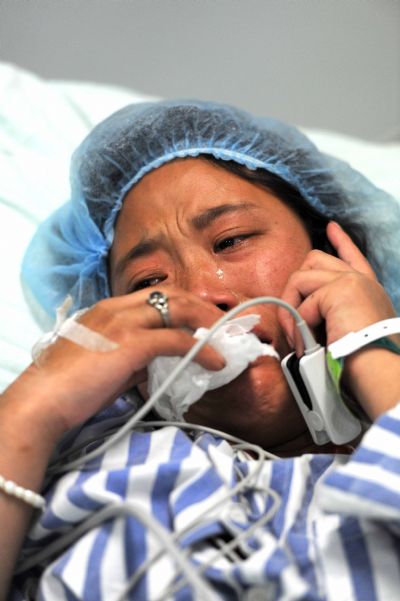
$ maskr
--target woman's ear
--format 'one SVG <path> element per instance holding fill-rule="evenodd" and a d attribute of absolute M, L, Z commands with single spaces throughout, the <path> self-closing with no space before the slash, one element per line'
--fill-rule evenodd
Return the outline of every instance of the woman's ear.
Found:
<path fill-rule="evenodd" d="M 322 251 L 335 257 L 338 257 L 337 251 L 332 244 L 329 239 L 326 232 L 326 228 L 327 224 L 324 224 L 322 227 L 319 223 L 316 227 L 314 224 L 314 228 L 311 224 L 311 236 L 313 247 L 314 249 L 318 249 Z"/>

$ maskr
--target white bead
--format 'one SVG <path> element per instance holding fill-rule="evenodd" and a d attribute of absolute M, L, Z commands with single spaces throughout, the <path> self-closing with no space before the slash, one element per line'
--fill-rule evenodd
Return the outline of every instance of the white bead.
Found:
<path fill-rule="evenodd" d="M 15 483 L 9 480 L 7 480 L 4 485 L 4 489 L 6 493 L 10 495 L 14 495 L 15 491 L 16 485 Z"/>
<path fill-rule="evenodd" d="M 14 494 L 17 498 L 22 499 L 24 494 L 24 488 L 20 486 L 16 486 L 16 488 L 14 492 Z"/>
<path fill-rule="evenodd" d="M 35 496 L 33 492 L 27 489 L 25 489 L 24 492 L 23 500 L 27 503 L 29 504 L 33 504 L 34 496 Z"/>
<path fill-rule="evenodd" d="M 40 495 L 30 490 L 18 485 L 14 482 L 10 480 L 6 480 L 3 476 L 0 475 L 0 490 L 2 490 L 7 494 L 14 497 L 19 499 L 36 508 L 44 508 L 45 504 L 45 499 Z"/>

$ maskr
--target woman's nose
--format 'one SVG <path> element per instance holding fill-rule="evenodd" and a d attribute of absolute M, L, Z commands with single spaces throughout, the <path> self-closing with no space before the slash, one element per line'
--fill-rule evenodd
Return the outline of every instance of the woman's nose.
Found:
<path fill-rule="evenodd" d="M 204 300 L 214 304 L 222 310 L 227 311 L 239 304 L 238 295 L 227 287 L 225 281 L 225 275 L 220 268 L 211 268 L 203 269 L 198 267 L 186 271 L 184 278 L 184 287 Z"/>

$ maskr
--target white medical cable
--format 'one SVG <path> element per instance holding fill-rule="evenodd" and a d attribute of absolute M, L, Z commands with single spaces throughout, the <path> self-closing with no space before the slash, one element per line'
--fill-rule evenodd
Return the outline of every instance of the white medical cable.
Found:
<path fill-rule="evenodd" d="M 143 430 L 144 429 L 171 426 L 183 429 L 196 430 L 200 432 L 206 432 L 224 439 L 228 442 L 238 445 L 244 445 L 244 448 L 249 448 L 250 442 L 238 438 L 223 431 L 202 425 L 185 422 L 162 420 L 150 420 L 148 421 L 141 421 L 134 425 L 133 429 Z M 80 445 L 61 453 L 54 462 L 49 467 L 47 471 L 48 474 L 56 473 L 63 470 L 64 466 L 59 466 L 60 462 L 70 455 L 74 456 L 83 451 L 84 448 L 97 442 L 108 440 L 110 436 L 117 431 L 114 423 L 112 430 L 103 432 L 100 437 L 91 437 L 90 439 L 83 441 Z M 262 452 L 264 459 L 279 459 L 278 456 L 257 446 Z M 86 460 L 87 455 L 83 456 Z"/>
<path fill-rule="evenodd" d="M 113 420 L 113 424 L 109 428 L 104 430 L 101 434 L 94 434 L 90 437 L 81 441 L 77 445 L 73 442 L 71 443 L 70 448 L 67 448 L 59 452 L 60 453 L 55 452 L 52 459 L 49 464 L 46 473 L 50 475 L 57 471 L 63 461 L 71 457 L 71 461 L 76 458 L 81 456 L 84 449 L 96 443 L 102 443 L 109 439 L 111 435 L 118 431 L 119 428 L 126 423 L 127 415 L 129 416 L 133 415 L 136 411 L 131 411 L 126 415 L 120 416 L 117 420 Z M 80 433 L 76 436 L 79 437 Z"/>
<path fill-rule="evenodd" d="M 229 573 L 225 573 L 224 577 L 225 583 L 232 587 L 236 594 L 238 599 L 242 599 L 244 588 L 242 584 L 237 580 L 234 579 L 233 575 Z M 237 554 L 235 550 L 232 550 L 224 557 L 236 565 L 240 562 L 242 558 Z M 225 546 L 225 541 L 220 538 L 215 538 L 213 541 L 216 547 L 220 549 Z"/>
<path fill-rule="evenodd" d="M 224 439 L 229 442 L 247 445 L 247 449 L 250 443 L 244 440 L 228 434 L 226 432 L 202 425 L 185 422 L 162 420 L 150 420 L 146 421 L 140 421 L 132 427 L 133 432 L 135 428 L 142 429 L 147 429 L 153 427 L 162 427 L 171 426 L 183 429 L 196 430 L 202 432 L 206 432 Z M 116 432 L 116 426 L 114 423 L 111 430 L 102 432 L 100 437 L 93 437 L 80 443 L 80 445 L 68 450 L 62 452 L 48 468 L 47 473 L 51 474 L 60 471 L 64 471 L 64 466 L 60 466 L 59 463 L 69 456 L 74 456 L 82 452 L 84 448 L 97 442 L 108 440 L 110 436 Z M 279 459 L 278 456 L 259 447 L 262 451 L 266 459 Z M 124 423 L 124 418 L 126 421 L 126 416 L 122 416 L 120 420 Z M 83 457 L 86 461 L 87 454 Z"/>
<path fill-rule="evenodd" d="M 259 304 L 277 304 L 288 310 L 294 318 L 303 340 L 306 354 L 315 351 L 319 346 L 314 339 L 307 325 L 296 310 L 284 301 L 273 297 L 257 297 L 236 307 L 226 314 L 212 327 L 204 338 L 196 343 L 175 368 L 161 386 L 135 414 L 116 432 L 95 450 L 76 460 L 59 467 L 58 471 L 69 471 L 77 468 L 102 454 L 136 425 L 143 416 L 145 416 L 165 390 L 189 363 L 192 359 L 214 334 L 220 326 L 240 312 L 249 307 Z M 197 593 L 201 589 L 200 596 L 204 593 L 204 586 L 202 581 L 192 581 L 195 570 L 191 564 L 184 557 L 174 540 L 196 525 L 202 516 L 198 516 L 194 522 L 187 526 L 183 532 L 177 533 L 173 536 L 168 533 L 168 543 L 162 538 L 166 551 L 170 551 L 174 558 L 179 557 L 177 561 L 188 581 Z M 74 540 L 81 535 L 81 530 L 86 531 L 102 521 L 102 517 L 108 508 L 97 513 L 71 532 L 57 540 L 57 544 L 51 545 L 42 553 L 36 554 L 21 565 L 20 570 L 24 570 L 30 560 L 41 561 L 66 543 L 70 540 Z M 261 456 L 268 453 L 256 445 L 252 445 L 237 438 L 234 442 L 246 445 L 247 449 L 253 449 L 259 456 L 257 468 L 251 472 L 226 495 L 204 513 L 215 509 L 247 487 L 255 475 L 259 476 L 262 466 Z M 270 511 L 246 531 L 224 546 L 227 552 L 238 544 L 238 539 L 247 537 L 259 525 L 260 521 L 268 521 L 271 511 Z M 180 427 L 186 427 L 192 429 L 198 429 L 222 436 L 227 439 L 236 439 L 225 433 L 208 428 L 201 428 L 194 424 L 178 423 Z M 126 501 L 116 510 L 120 513 L 125 514 L 124 507 L 129 513 L 130 502 Z M 275 512 L 280 497 L 271 489 L 267 493 L 277 497 L 272 508 Z M 156 523 L 161 527 L 158 521 L 146 515 L 148 520 Z M 226 551 L 218 551 L 214 557 L 219 557 Z M 164 421 L 159 424 L 165 426 L 169 424 Z M 152 561 L 149 565 L 157 560 L 155 556 Z M 207 592 L 207 600 L 211 599 Z"/>
<path fill-rule="evenodd" d="M 251 481 L 258 475 L 262 465 L 262 456 L 266 453 L 262 448 L 229 435 L 225 436 L 258 454 L 257 468 L 250 473 L 230 491 L 201 514 L 181 531 L 172 534 L 165 530 L 158 520 L 146 512 L 140 507 L 135 507 L 134 503 L 127 501 L 105 507 L 64 535 L 34 555 L 28 558 L 15 570 L 17 574 L 25 571 L 54 555 L 58 554 L 65 548 L 87 532 L 112 517 L 120 517 L 127 514 L 135 516 L 143 522 L 159 536 L 156 526 L 161 528 L 165 536 L 160 538 L 164 545 L 164 549 L 158 551 L 156 555 L 146 561 L 135 573 L 117 600 L 122 601 L 144 572 L 166 552 L 171 552 L 171 545 L 179 555 L 180 559 L 177 563 L 182 569 L 181 563 L 185 561 L 186 569 L 182 571 L 190 585 L 198 592 L 198 586 L 194 580 L 187 575 L 193 570 L 200 577 L 202 570 L 206 568 L 219 557 L 237 546 L 238 542 L 251 535 L 254 529 L 270 519 L 278 507 L 280 499 L 279 495 L 271 489 L 262 490 L 274 498 L 274 504 L 266 514 L 249 528 L 227 544 L 213 556 L 211 560 L 199 568 L 194 568 L 186 557 L 186 553 L 181 550 L 176 543 L 179 538 L 185 535 L 203 519 L 210 511 L 214 512 L 218 507 L 249 486 Z M 201 426 L 186 423 L 182 424 L 177 423 L 189 429 L 197 429 L 202 430 Z M 207 591 L 208 596 L 199 598 L 208 601 L 212 601 L 212 598 Z M 142 426 L 151 426 L 149 422 L 142 422 Z M 179 581 L 179 588 L 184 585 L 186 581 Z M 172 557 L 176 558 L 176 553 L 171 553 Z M 160 421 L 152 424 L 165 424 Z M 166 536 L 169 542 L 164 541 Z"/>
<path fill-rule="evenodd" d="M 230 550 L 226 552 L 225 557 L 233 563 L 239 563 L 241 560 L 241 558 L 235 550 L 236 549 L 230 549 Z M 218 537 L 214 539 L 215 544 L 218 548 L 220 551 L 225 547 L 226 541 L 219 537 Z"/>
<path fill-rule="evenodd" d="M 292 306 L 278 298 L 268 297 L 258 297 L 245 302 L 232 309 L 228 312 L 210 328 L 205 337 L 197 342 L 188 352 L 165 380 L 159 388 L 137 412 L 117 432 L 104 443 L 96 449 L 83 457 L 59 467 L 59 471 L 67 471 L 77 469 L 87 462 L 101 455 L 105 450 L 109 448 L 133 428 L 135 424 L 147 414 L 169 386 L 175 379 L 186 367 L 194 357 L 209 340 L 220 327 L 230 319 L 242 311 L 257 304 L 276 304 L 288 310 L 294 318 L 304 344 L 304 350 L 305 354 L 313 353 L 320 345 L 316 342 L 303 318 Z"/>
<path fill-rule="evenodd" d="M 97 512 L 80 525 L 63 537 L 64 547 L 94 528 L 106 521 L 115 517 L 132 516 L 141 521 L 156 537 L 164 546 L 179 567 L 189 583 L 194 589 L 200 600 L 205 601 L 220 601 L 219 597 L 215 596 L 214 592 L 207 586 L 205 581 L 197 574 L 197 571 L 187 559 L 184 552 L 177 546 L 171 534 L 160 522 L 147 512 L 141 506 L 137 506 L 131 501 L 124 501 L 124 503 L 119 503 L 107 506 Z M 15 574 L 17 574 L 23 570 L 19 567 Z M 48 546 L 56 546 L 52 544 Z"/>
<path fill-rule="evenodd" d="M 205 432 L 222 438 L 227 441 L 243 447 L 256 452 L 260 455 L 264 455 L 268 459 L 280 459 L 280 457 L 264 449 L 258 445 L 249 442 L 245 440 L 217 429 L 202 425 L 188 422 L 157 420 L 151 420 L 149 421 L 142 421 L 137 423 L 137 426 L 141 428 L 152 427 L 159 427 L 170 426 L 190 430 L 196 430 L 200 432 Z"/>
<path fill-rule="evenodd" d="M 207 562 L 196 568 L 199 576 L 211 565 L 221 557 L 226 557 L 226 555 L 235 549 L 240 542 L 245 542 L 245 539 L 251 536 L 255 530 L 261 527 L 271 519 L 277 510 L 281 499 L 277 492 L 269 488 L 266 492 L 274 499 L 274 503 L 267 513 L 262 516 L 247 529 L 237 535 L 230 541 L 222 546 Z M 139 580 L 150 567 L 154 563 L 158 560 L 165 551 L 165 550 L 158 552 L 138 568 L 127 584 L 122 594 L 115 601 L 123 601 L 126 597 L 129 591 L 136 585 Z M 155 601 L 160 601 L 170 594 L 174 593 L 186 583 L 180 582 L 173 585 L 165 593 Z M 193 525 L 191 524 L 183 531 L 177 533 L 179 537 L 186 533 L 186 530 Z M 174 541 L 178 536 L 173 536 Z M 199 517 L 196 521 L 199 521 Z"/>
<path fill-rule="evenodd" d="M 193 570 L 201 575 L 202 569 L 206 569 L 210 562 L 199 568 L 195 568 L 186 557 L 187 552 L 183 552 L 177 544 L 179 538 L 189 533 L 192 528 L 197 527 L 209 512 L 214 512 L 220 506 L 251 486 L 251 482 L 257 480 L 265 457 L 277 457 L 259 447 L 223 432 L 210 428 L 184 422 L 172 422 L 168 423 L 162 420 L 138 423 L 137 427 L 145 428 L 169 425 L 191 430 L 206 431 L 235 443 L 239 449 L 243 448 L 254 452 L 259 456 L 255 460 L 256 468 L 248 474 L 231 490 L 207 509 L 181 531 L 172 534 L 165 531 L 168 536 L 169 544 L 164 544 L 164 549 L 160 550 L 140 566 L 128 583 L 117 601 L 125 600 L 128 593 L 136 584 L 145 571 L 165 553 L 171 551 L 171 545 L 181 553 L 181 560 L 186 562 L 186 570 L 181 570 L 187 579 L 176 583 L 179 589 L 187 582 L 198 591 L 197 586 L 187 575 L 187 571 Z M 131 502 L 125 501 L 102 509 L 69 532 L 23 562 L 18 568 L 16 574 L 27 570 L 52 556 L 59 554 L 65 548 L 87 532 L 111 517 L 117 517 L 136 510 L 135 516 L 146 523 L 146 518 L 143 518 L 142 508 L 135 508 Z M 251 535 L 254 529 L 270 519 L 271 513 L 275 513 L 281 499 L 274 490 L 261 490 L 274 498 L 274 504 L 265 515 L 248 529 L 223 546 L 211 559 L 211 563 L 217 559 L 235 548 L 240 541 Z M 165 530 L 156 519 L 146 513 L 148 520 L 159 525 Z M 212 598 L 208 595 L 207 600 Z"/>
<path fill-rule="evenodd" d="M 198 516 L 183 529 L 173 535 L 173 540 L 178 541 L 180 537 L 188 534 L 193 527 L 197 527 L 201 521 L 209 512 L 214 511 L 221 505 L 247 488 L 254 485 L 250 484 L 253 479 L 258 478 L 263 462 L 262 456 L 265 455 L 269 458 L 278 458 L 257 445 L 254 445 L 238 438 L 220 431 L 195 424 L 175 422 L 168 422 L 168 425 L 175 425 L 179 427 L 190 429 L 204 430 L 213 434 L 222 435 L 228 440 L 255 452 L 258 454 L 257 465 L 256 469 L 243 478 L 236 486 L 220 499 Z M 153 556 L 148 559 L 136 570 L 123 593 L 116 601 L 123 601 L 127 593 L 127 591 L 134 587 L 138 581 L 151 565 L 160 558 L 164 551 L 159 551 Z M 263 488 L 259 488 L 259 490 L 274 498 L 274 504 L 268 512 L 239 537 L 244 538 L 252 533 L 253 529 L 259 526 L 259 522 L 263 520 L 268 521 L 276 511 L 280 501 L 280 497 L 276 492 L 271 489 L 264 490 Z M 226 544 L 223 552 L 218 552 L 218 555 L 213 556 L 212 562 L 226 550 L 237 547 L 237 536 L 234 540 Z M 161 421 L 143 422 L 139 425 L 165 425 L 166 422 Z"/>
<path fill-rule="evenodd" d="M 218 559 L 223 555 L 225 556 L 227 552 L 235 548 L 241 541 L 245 542 L 245 539 L 251 536 L 255 530 L 261 527 L 271 519 L 275 513 L 281 500 L 279 494 L 272 490 L 268 490 L 272 497 L 275 497 L 275 503 L 266 514 L 262 516 L 246 530 L 243 531 L 237 535 L 232 540 L 227 543 L 208 560 L 197 568 L 197 573 L 200 575 Z M 163 595 L 154 601 L 164 601 L 168 596 L 177 592 L 182 587 L 184 583 L 180 582 L 175 585 L 171 585 Z M 122 597 L 116 601 L 122 601 Z"/>
<path fill-rule="evenodd" d="M 238 534 L 230 541 L 224 544 L 207 562 L 196 568 L 200 575 L 212 564 L 222 556 L 226 556 L 231 551 L 235 549 L 240 542 L 245 542 L 245 539 L 251 536 L 255 530 L 267 523 L 273 517 L 277 510 L 281 499 L 278 493 L 271 489 L 267 489 L 268 495 L 274 498 L 274 503 L 268 512 L 262 516 L 247 529 Z M 158 554 L 147 560 L 135 573 L 126 586 L 124 594 L 117 598 L 116 601 L 123 601 L 127 594 L 137 583 L 139 579 L 150 566 L 153 563 L 158 560 L 162 552 L 158 552 Z M 175 593 L 185 583 L 178 582 L 171 591 L 170 587 L 163 595 L 163 596 L 154 601 L 160 601 L 168 595 Z"/>
<path fill-rule="evenodd" d="M 213 511 L 230 498 L 241 492 L 241 489 L 250 487 L 251 479 L 258 478 L 263 462 L 264 458 L 271 459 L 279 458 L 258 446 L 226 433 L 212 428 L 186 422 L 167 422 L 164 420 L 155 420 L 153 421 L 145 421 L 136 423 L 136 427 L 142 429 L 168 425 L 191 430 L 205 431 L 241 446 L 256 453 L 259 457 L 253 461 L 258 464 L 255 469 L 244 477 L 236 486 L 204 512 L 200 514 L 181 531 L 173 535 L 173 539 L 177 539 L 181 536 L 186 535 L 208 512 Z M 28 558 L 18 566 L 17 573 L 23 572 L 51 556 L 62 551 L 70 542 L 76 538 L 74 532 L 87 522 L 85 522 L 75 527 L 74 531 L 66 533 L 42 550 Z M 274 492 L 269 490 L 265 492 Z"/>

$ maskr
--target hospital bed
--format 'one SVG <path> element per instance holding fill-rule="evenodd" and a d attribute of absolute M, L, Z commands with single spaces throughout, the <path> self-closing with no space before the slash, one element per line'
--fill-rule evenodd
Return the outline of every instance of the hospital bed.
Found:
<path fill-rule="evenodd" d="M 47 81 L 14 65 L 0 63 L 0 250 L 1 254 L 0 323 L 0 390 L 4 389 L 30 361 L 30 349 L 46 325 L 27 303 L 19 279 L 19 267 L 24 250 L 36 227 L 49 213 L 68 199 L 69 193 L 68 171 L 70 154 L 93 126 L 112 112 L 127 104 L 152 99 L 136 91 L 87 82 Z M 378 186 L 388 191 L 400 200 L 400 143 L 379 144 L 328 131 L 305 129 L 305 131 L 322 150 L 345 160 L 368 177 Z"/>
<path fill-rule="evenodd" d="M 0 63 L 0 233 L 2 276 L 0 303 L 0 390 L 4 389 L 30 361 L 30 348 L 48 325 L 25 296 L 19 280 L 19 267 L 24 250 L 37 225 L 53 210 L 67 199 L 69 194 L 68 168 L 71 152 L 92 127 L 110 113 L 129 103 L 150 99 L 134 91 L 85 82 L 46 81 L 15 66 Z M 383 144 L 368 142 L 331 132 L 305 129 L 305 133 L 324 151 L 346 160 L 372 180 L 375 184 L 391 193 L 400 200 L 400 181 L 398 177 L 400 161 L 400 144 Z"/>

